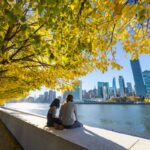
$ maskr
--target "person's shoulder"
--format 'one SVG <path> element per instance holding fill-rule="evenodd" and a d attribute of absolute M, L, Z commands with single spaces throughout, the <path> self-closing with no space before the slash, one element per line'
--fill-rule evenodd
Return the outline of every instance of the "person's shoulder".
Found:
<path fill-rule="evenodd" d="M 61 108 L 65 107 L 66 103 L 65 103 L 61 105 Z"/>
<path fill-rule="evenodd" d="M 75 103 L 73 102 L 68 102 L 68 105 L 75 106 Z"/>

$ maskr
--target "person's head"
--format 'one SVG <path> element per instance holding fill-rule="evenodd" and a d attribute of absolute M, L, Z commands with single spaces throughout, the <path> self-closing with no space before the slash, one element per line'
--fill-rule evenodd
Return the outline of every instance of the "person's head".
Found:
<path fill-rule="evenodd" d="M 70 95 L 67 95 L 66 101 L 69 102 L 73 102 L 73 95 L 69 94 Z"/>
<path fill-rule="evenodd" d="M 54 107 L 58 108 L 60 107 L 60 100 L 56 98 L 55 98 L 51 104 L 50 107 L 56 106 Z"/>

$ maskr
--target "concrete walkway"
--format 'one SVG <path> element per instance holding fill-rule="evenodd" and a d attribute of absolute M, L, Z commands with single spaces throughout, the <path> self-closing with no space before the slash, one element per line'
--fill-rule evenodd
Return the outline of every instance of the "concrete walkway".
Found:
<path fill-rule="evenodd" d="M 0 150 L 22 150 L 22 149 L 19 144 L 18 144 L 14 138 L 8 130 L 3 124 L 0 120 Z"/>
<path fill-rule="evenodd" d="M 0 111 L 2 111 L 15 117 L 26 122 L 31 125 L 51 133 L 52 134 L 56 136 L 71 142 L 72 143 L 76 144 L 86 149 L 93 150 L 127 150 L 125 149 L 132 150 L 150 150 L 150 140 L 146 139 L 119 133 L 103 129 L 92 127 L 85 125 L 84 124 L 83 128 L 72 129 L 56 130 L 53 128 L 51 128 L 45 127 L 46 123 L 46 119 L 47 118 L 36 115 L 32 115 L 27 113 L 23 113 L 18 111 L 12 111 L 14 110 L 0 108 Z"/>

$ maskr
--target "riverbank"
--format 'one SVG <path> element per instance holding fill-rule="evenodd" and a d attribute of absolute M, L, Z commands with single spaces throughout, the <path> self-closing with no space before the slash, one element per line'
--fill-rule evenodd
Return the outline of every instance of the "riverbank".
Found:
<path fill-rule="evenodd" d="M 128 104 L 135 105 L 150 105 L 150 102 L 114 102 L 100 101 L 86 100 L 88 101 L 85 100 L 83 101 L 76 101 L 73 103 L 78 104 L 117 104 L 130 105 Z M 38 102 L 8 102 L 7 104 L 15 103 L 19 104 L 20 103 L 38 104 Z M 0 107 L 5 107 L 5 105 L 0 105 Z M 39 101 L 39 104 L 48 104 L 46 103 L 40 103 Z"/>
<path fill-rule="evenodd" d="M 86 125 L 85 124 L 83 128 L 79 128 L 70 130 L 65 129 L 61 131 L 60 130 L 56 130 L 52 128 L 46 128 L 45 126 L 46 122 L 46 118 L 40 116 L 13 110 L 0 108 L 0 117 L 7 127 L 15 137 L 25 150 L 44 150 L 42 149 L 47 150 L 51 149 L 56 150 L 67 150 L 65 149 L 74 150 L 83 150 L 87 149 L 92 150 L 127 150 L 125 149 L 134 150 L 149 150 L 150 144 L 150 140 L 146 139 L 119 133 L 98 128 L 92 127 Z"/>
<path fill-rule="evenodd" d="M 107 104 L 77 104 L 78 119 L 84 124 L 98 128 L 101 128 L 125 134 L 129 134 L 134 136 L 138 136 L 144 138 L 150 139 L 150 127 L 149 129 L 150 123 L 150 114 L 149 109 L 150 111 L 150 105 L 131 105 L 111 104 L 113 105 Z M 49 103 L 11 103 L 4 106 L 12 109 L 16 109 L 25 112 L 37 114 L 41 115 L 46 117 L 49 107 Z M 57 114 L 58 115 L 59 113 L 59 109 Z"/>
<path fill-rule="evenodd" d="M 117 104 L 130 105 L 128 104 L 133 105 L 150 105 L 150 102 L 109 102 L 105 101 L 107 102 L 102 101 L 98 102 L 100 101 L 94 101 L 90 100 L 92 101 L 82 101 L 84 102 L 80 101 L 82 102 L 78 101 L 80 102 L 74 102 L 77 104 L 116 104 L 117 106 Z"/>

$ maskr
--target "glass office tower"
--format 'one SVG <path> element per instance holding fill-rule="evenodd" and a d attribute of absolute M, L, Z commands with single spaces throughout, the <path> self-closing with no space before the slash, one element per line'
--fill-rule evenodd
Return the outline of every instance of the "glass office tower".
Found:
<path fill-rule="evenodd" d="M 112 84 L 113 86 L 114 97 L 118 96 L 117 95 L 116 80 L 114 76 Z"/>
<path fill-rule="evenodd" d="M 150 71 L 149 70 L 145 70 L 147 71 L 142 72 L 143 77 L 146 88 L 146 96 L 150 98 Z"/>
<path fill-rule="evenodd" d="M 125 96 L 125 87 L 124 78 L 121 76 L 119 76 L 119 80 L 120 92 L 120 96 L 123 97 Z"/>
<path fill-rule="evenodd" d="M 130 61 L 133 74 L 134 81 L 135 83 L 135 87 L 136 95 L 138 96 L 142 96 L 143 97 L 144 96 L 145 98 L 146 94 L 146 90 L 143 80 L 141 69 L 140 64 L 138 59 L 136 60 L 132 60 L 134 61 L 130 60 Z"/>

